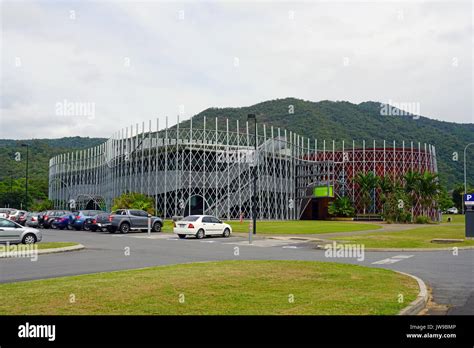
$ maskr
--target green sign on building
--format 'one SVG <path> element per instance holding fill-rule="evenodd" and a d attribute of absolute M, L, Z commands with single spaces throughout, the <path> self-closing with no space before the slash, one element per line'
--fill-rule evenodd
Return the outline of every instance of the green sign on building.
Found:
<path fill-rule="evenodd" d="M 313 196 L 317 198 L 320 197 L 334 197 L 334 193 L 333 186 L 317 186 L 319 187 L 314 187 L 313 192 Z"/>

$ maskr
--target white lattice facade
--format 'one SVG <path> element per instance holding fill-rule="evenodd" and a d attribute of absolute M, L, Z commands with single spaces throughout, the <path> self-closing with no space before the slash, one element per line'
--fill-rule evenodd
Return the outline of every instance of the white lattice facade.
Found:
<path fill-rule="evenodd" d="M 336 196 L 349 195 L 357 203 L 359 195 L 351 179 L 356 171 L 368 171 L 381 165 L 388 173 L 393 171 L 395 179 L 409 169 L 437 171 L 434 147 L 410 143 L 406 150 L 412 157 L 405 156 L 405 146 L 403 142 L 403 153 L 397 158 L 401 144 L 383 144 L 383 148 L 366 149 L 352 144 L 317 142 L 286 130 L 260 125 L 255 136 L 252 123 L 234 121 L 230 131 L 228 119 L 222 127 L 217 119 L 205 120 L 198 129 L 190 121 L 185 128 L 180 122 L 172 127 L 165 126 L 161 128 L 159 122 L 133 126 L 117 132 L 103 144 L 89 149 L 58 155 L 50 160 L 49 181 L 49 197 L 57 208 L 67 208 L 71 199 L 76 200 L 78 209 L 84 208 L 92 202 L 109 211 L 115 198 L 126 192 L 140 192 L 153 197 L 157 213 L 166 218 L 191 214 L 210 214 L 226 219 L 250 218 L 252 213 L 252 176 L 255 164 L 257 173 L 257 216 L 261 219 L 300 219 L 307 202 L 311 188 L 320 185 L 334 186 Z"/>

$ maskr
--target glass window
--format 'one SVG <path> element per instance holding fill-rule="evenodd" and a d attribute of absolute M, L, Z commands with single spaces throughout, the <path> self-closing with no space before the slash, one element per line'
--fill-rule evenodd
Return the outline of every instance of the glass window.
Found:
<path fill-rule="evenodd" d="M 212 222 L 215 223 L 220 223 L 222 222 L 218 219 L 214 217 L 211 217 Z"/>
<path fill-rule="evenodd" d="M 202 218 L 202 222 L 205 223 L 212 223 L 212 221 L 211 217 L 207 216 L 206 216 Z"/>
<path fill-rule="evenodd" d="M 190 215 L 186 217 L 179 221 L 196 221 L 200 218 L 199 217 L 198 215 Z"/>
<path fill-rule="evenodd" d="M 8 227 L 15 228 L 16 226 L 13 222 L 5 219 L 0 219 L 0 227 Z"/>

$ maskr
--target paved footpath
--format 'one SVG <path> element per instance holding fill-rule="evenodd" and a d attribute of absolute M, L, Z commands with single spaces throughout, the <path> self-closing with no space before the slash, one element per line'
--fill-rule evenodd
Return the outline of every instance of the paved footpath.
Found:
<path fill-rule="evenodd" d="M 149 238 L 146 233 L 113 234 L 76 231 L 43 230 L 43 241 L 72 241 L 82 243 L 86 248 L 79 251 L 64 253 L 40 255 L 36 263 L 26 258 L 18 258 L 0 259 L 0 282 L 11 282 L 83 274 L 189 262 L 223 260 L 307 260 L 348 263 L 397 270 L 415 275 L 424 280 L 433 290 L 433 298 L 436 303 L 449 306 L 448 314 L 474 314 L 474 250 L 460 250 L 457 256 L 450 251 L 400 252 L 365 252 L 365 260 L 359 261 L 354 258 L 331 258 L 325 256 L 325 251 L 314 249 L 314 244 L 300 240 L 256 239 L 251 246 L 246 238 L 235 236 L 228 238 L 207 238 L 201 241 L 191 238 L 182 240 L 169 233 L 155 233 Z"/>

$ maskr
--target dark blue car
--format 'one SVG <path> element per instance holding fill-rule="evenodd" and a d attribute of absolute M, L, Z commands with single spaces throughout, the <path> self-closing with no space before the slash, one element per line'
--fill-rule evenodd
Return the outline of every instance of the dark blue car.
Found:
<path fill-rule="evenodd" d="M 102 211 L 98 210 L 82 210 L 74 212 L 73 212 L 69 219 L 69 226 L 71 229 L 73 228 L 77 230 L 82 230 L 84 226 L 84 223 L 86 219 L 91 218 L 99 214 L 103 213 Z"/>
<path fill-rule="evenodd" d="M 53 222 L 52 220 L 51 227 L 54 229 L 59 229 L 64 230 L 62 229 L 67 229 L 69 225 L 70 214 L 66 214 L 54 218 Z"/>

